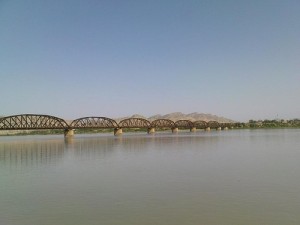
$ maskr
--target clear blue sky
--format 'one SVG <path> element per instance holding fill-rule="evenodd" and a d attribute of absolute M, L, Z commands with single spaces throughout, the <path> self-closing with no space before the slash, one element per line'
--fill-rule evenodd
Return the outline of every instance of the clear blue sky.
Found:
<path fill-rule="evenodd" d="M 235 0 L 194 0 L 161 0 L 157 1 L 131 0 L 0 0 L 0 115 L 10 115 L 26 113 L 48 114 L 66 119 L 73 119 L 85 116 L 95 116 L 120 117 L 138 113 L 147 116 L 180 111 L 184 113 L 200 112 L 213 114 L 240 121 L 246 121 L 250 119 L 300 118 L 300 0 Z"/>

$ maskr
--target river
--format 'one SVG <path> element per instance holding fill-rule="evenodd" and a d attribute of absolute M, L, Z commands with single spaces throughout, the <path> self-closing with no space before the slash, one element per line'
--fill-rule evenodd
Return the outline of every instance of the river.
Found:
<path fill-rule="evenodd" d="M 279 225 L 300 224 L 300 129 L 262 129 L 260 130 L 244 130 L 181 132 L 174 134 L 166 132 L 149 135 L 141 133 L 126 133 L 116 137 L 111 134 L 85 134 L 66 139 L 61 135 L 29 136 L 0 136 L 0 224 L 7 225 L 148 225 L 255 225 Z"/>

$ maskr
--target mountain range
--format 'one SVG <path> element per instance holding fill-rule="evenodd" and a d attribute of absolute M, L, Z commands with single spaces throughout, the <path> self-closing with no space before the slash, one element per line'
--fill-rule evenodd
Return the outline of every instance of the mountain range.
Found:
<path fill-rule="evenodd" d="M 179 120 L 187 120 L 194 121 L 201 120 L 209 122 L 207 121 L 214 121 L 226 123 L 230 122 L 234 122 L 233 120 L 226 118 L 210 114 L 201 113 L 193 112 L 195 113 L 186 114 L 179 112 L 173 112 L 175 113 L 171 113 L 163 115 L 159 114 L 148 117 L 148 118 L 142 115 L 136 114 L 135 114 L 131 116 L 119 118 L 115 118 L 116 121 L 118 122 L 124 119 L 133 118 L 142 118 L 146 119 L 150 121 L 153 121 L 157 119 L 169 119 L 175 122 Z"/>

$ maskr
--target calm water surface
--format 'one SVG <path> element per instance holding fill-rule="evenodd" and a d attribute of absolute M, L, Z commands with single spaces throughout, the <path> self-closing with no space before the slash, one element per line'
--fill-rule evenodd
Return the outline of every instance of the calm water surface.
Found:
<path fill-rule="evenodd" d="M 159 133 L 154 135 L 134 134 L 126 134 L 116 138 L 112 134 L 102 135 L 77 135 L 72 139 L 66 139 L 62 136 L 40 136 L 0 137 L 0 225 L 89 225 L 93 224 L 122 225 L 162 225 L 166 224 L 175 225 L 233 225 L 237 224 L 242 225 L 279 225 L 300 224 L 300 129 L 280 129 L 278 130 L 237 130 L 188 133 L 183 131 L 177 134 Z"/>

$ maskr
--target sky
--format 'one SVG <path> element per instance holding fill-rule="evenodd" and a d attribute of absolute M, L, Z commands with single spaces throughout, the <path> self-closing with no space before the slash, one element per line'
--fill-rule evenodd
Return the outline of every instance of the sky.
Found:
<path fill-rule="evenodd" d="M 154 0 L 150 1 L 138 0 L 0 0 L 0 115 L 5 116 L 29 113 L 51 115 L 66 119 L 74 119 L 87 116 L 103 116 L 114 118 L 138 114 L 149 116 L 174 112 L 191 113 L 195 112 L 212 114 L 243 122 L 252 119 L 300 119 L 300 0 Z"/>

